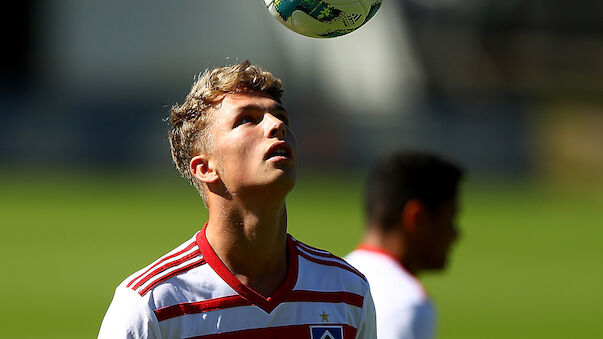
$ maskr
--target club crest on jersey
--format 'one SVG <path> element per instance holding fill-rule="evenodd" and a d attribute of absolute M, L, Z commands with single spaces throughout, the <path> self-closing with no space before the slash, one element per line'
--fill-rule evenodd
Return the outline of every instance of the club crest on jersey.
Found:
<path fill-rule="evenodd" d="M 310 326 L 311 334 L 311 339 L 343 339 L 343 330 L 342 326 Z"/>

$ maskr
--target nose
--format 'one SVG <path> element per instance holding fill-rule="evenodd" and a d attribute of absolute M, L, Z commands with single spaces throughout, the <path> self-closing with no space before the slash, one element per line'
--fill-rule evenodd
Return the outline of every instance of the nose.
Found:
<path fill-rule="evenodd" d="M 270 119 L 265 119 L 269 122 L 267 123 L 268 129 L 268 136 L 272 138 L 276 137 L 279 138 L 283 138 L 287 136 L 287 129 L 285 123 L 281 120 L 271 114 L 267 114 L 268 118 Z"/>

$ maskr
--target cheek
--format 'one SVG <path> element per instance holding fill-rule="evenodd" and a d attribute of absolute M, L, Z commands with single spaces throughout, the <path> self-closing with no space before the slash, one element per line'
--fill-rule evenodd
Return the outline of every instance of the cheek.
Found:
<path fill-rule="evenodd" d="M 253 155 L 254 145 L 252 136 L 250 132 L 237 132 L 239 133 L 234 133 L 228 137 L 221 140 L 220 145 L 218 150 L 222 156 L 223 160 L 226 162 L 239 162 L 244 159 Z"/>

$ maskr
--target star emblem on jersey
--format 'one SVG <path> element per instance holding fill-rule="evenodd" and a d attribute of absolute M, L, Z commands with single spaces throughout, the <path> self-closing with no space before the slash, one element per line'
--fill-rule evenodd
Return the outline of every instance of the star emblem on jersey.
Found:
<path fill-rule="evenodd" d="M 343 330 L 342 326 L 311 326 L 311 339 L 343 339 Z"/>
<path fill-rule="evenodd" d="M 322 319 L 322 322 L 327 322 L 329 321 L 328 316 L 329 318 L 329 314 L 326 314 L 324 310 L 323 310 L 321 314 L 319 314 Z"/>

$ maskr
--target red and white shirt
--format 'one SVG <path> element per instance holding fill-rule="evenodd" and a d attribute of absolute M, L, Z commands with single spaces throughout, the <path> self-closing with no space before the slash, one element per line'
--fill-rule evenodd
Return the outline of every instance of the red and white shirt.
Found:
<path fill-rule="evenodd" d="M 400 261 L 388 252 L 381 249 L 365 245 L 362 245 L 346 256 L 345 260 L 362 272 L 370 282 L 377 318 L 377 330 L 379 334 L 379 339 L 430 339 L 434 337 L 435 317 L 435 310 L 422 284 L 416 277 L 406 270 Z"/>
<path fill-rule="evenodd" d="M 285 281 L 270 297 L 266 298 L 239 282 L 233 274 L 227 269 L 208 243 L 205 234 L 206 226 L 191 239 L 148 266 L 132 275 L 117 287 L 113 300 L 103 320 L 98 338 L 105 339 L 130 338 L 212 338 L 217 337 L 235 339 L 244 338 L 331 339 L 376 338 L 374 306 L 366 278 L 346 262 L 328 252 L 310 247 L 288 236 L 288 272 Z"/>

